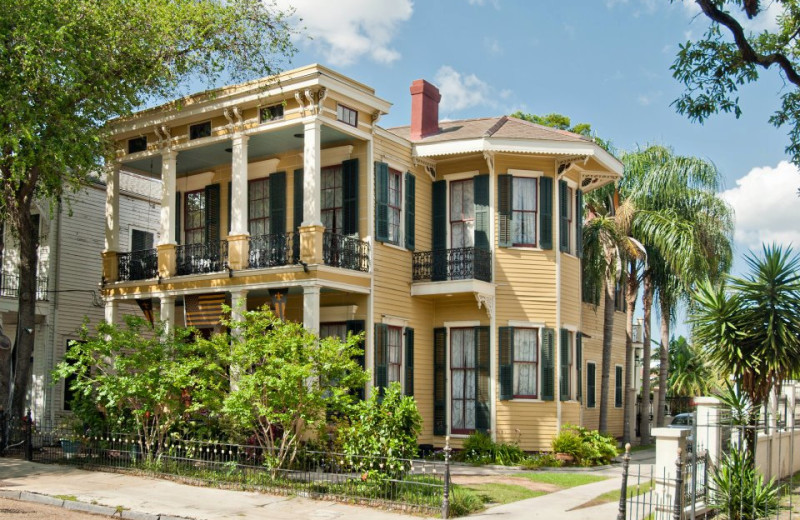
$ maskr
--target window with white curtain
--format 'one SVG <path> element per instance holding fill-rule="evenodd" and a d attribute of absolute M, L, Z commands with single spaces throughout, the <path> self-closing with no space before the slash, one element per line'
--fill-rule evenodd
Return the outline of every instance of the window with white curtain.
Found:
<path fill-rule="evenodd" d="M 475 214 L 474 197 L 474 183 L 473 178 L 459 181 L 450 181 L 450 230 L 451 248 L 460 248 L 473 247 L 474 243 Z"/>
<path fill-rule="evenodd" d="M 469 433 L 475 429 L 476 405 L 476 359 L 475 328 L 454 328 L 450 330 L 451 340 L 451 416 L 453 433 Z"/>
<path fill-rule="evenodd" d="M 537 328 L 523 328 L 515 327 L 513 335 L 514 339 L 513 352 L 513 390 L 515 398 L 538 398 L 538 392 L 538 332 Z"/>
<path fill-rule="evenodd" d="M 537 233 L 538 187 L 538 179 L 529 177 L 513 177 L 512 222 L 512 242 L 514 246 L 533 247 L 537 245 Z"/>
<path fill-rule="evenodd" d="M 388 372 L 388 383 L 397 382 L 402 384 L 401 374 L 402 362 L 402 348 L 403 342 L 402 327 L 392 326 L 387 326 Z"/>

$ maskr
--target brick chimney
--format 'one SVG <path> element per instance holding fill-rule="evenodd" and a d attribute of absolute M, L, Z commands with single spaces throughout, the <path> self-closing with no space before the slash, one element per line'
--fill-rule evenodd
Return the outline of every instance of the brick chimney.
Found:
<path fill-rule="evenodd" d="M 424 80 L 420 79 L 413 82 L 410 88 L 412 99 L 411 129 L 410 136 L 412 140 L 417 140 L 435 134 L 439 132 L 438 119 L 438 109 L 441 96 L 437 87 Z"/>

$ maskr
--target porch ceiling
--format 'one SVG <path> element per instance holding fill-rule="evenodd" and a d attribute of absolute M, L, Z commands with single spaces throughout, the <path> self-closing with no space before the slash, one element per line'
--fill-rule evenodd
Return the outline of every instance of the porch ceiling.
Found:
<path fill-rule="evenodd" d="M 231 163 L 231 155 L 230 150 L 232 143 L 230 139 L 225 139 L 187 150 L 179 151 L 177 159 L 177 177 L 184 176 L 192 172 L 209 170 L 219 165 Z M 299 124 L 281 128 L 277 130 L 251 135 L 248 141 L 248 159 L 264 158 L 291 150 L 302 150 L 303 144 L 303 139 L 294 135 L 303 133 L 303 126 Z M 158 153 L 137 160 L 121 162 L 124 168 L 157 178 L 161 176 L 161 157 Z M 321 147 L 353 139 L 353 138 L 335 128 L 323 125 L 321 131 Z"/>

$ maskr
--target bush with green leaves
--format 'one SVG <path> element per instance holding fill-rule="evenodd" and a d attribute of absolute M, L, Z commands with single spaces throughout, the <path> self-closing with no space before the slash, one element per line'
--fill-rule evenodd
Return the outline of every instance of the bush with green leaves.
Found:
<path fill-rule="evenodd" d="M 363 387 L 368 377 L 356 359 L 364 352 L 359 346 L 361 336 L 349 335 L 345 342 L 333 337 L 320 339 L 301 324 L 279 319 L 265 308 L 244 312 L 241 321 L 224 318 L 222 324 L 235 333 L 229 334 L 218 334 L 207 340 L 198 339 L 198 343 L 212 345 L 217 355 L 233 368 L 230 393 L 224 398 L 223 413 L 233 433 L 249 432 L 266 453 L 264 464 L 274 470 L 291 466 L 306 432 L 317 432 L 326 419 L 326 411 L 338 412 L 346 416 L 352 415 L 355 398 L 352 390 Z"/>
<path fill-rule="evenodd" d="M 144 442 L 143 451 L 148 456 L 158 456 L 166 438 L 187 416 L 202 411 L 213 413 L 219 409 L 228 384 L 226 370 L 222 364 L 216 350 L 206 343 L 192 341 L 194 330 L 178 328 L 169 331 L 161 324 L 152 325 L 140 317 L 126 316 L 124 326 L 101 322 L 93 335 L 85 322 L 80 332 L 80 341 L 73 342 L 65 356 L 66 360 L 58 365 L 53 373 L 54 382 L 64 378 L 71 378 L 71 388 L 79 396 L 76 401 L 82 404 L 74 412 L 91 427 L 131 426 Z M 94 407 L 87 404 L 93 401 Z"/>
<path fill-rule="evenodd" d="M 713 470 L 711 478 L 711 503 L 721 516 L 730 520 L 755 520 L 776 515 L 780 508 L 780 499 L 779 488 L 774 480 L 766 481 L 763 476 L 749 462 L 747 454 L 742 450 L 732 450 L 729 454 L 725 454 L 717 467 Z"/>
<path fill-rule="evenodd" d="M 568 454 L 575 458 L 576 462 L 583 466 L 591 466 L 609 464 L 614 457 L 618 455 L 618 451 L 615 439 L 609 435 L 603 434 L 596 430 L 591 430 L 575 425 L 565 424 L 558 435 L 552 439 L 551 446 L 554 452 Z"/>
<path fill-rule="evenodd" d="M 413 397 L 403 395 L 400 385 L 394 381 L 383 393 L 374 390 L 369 399 L 359 402 L 351 415 L 351 425 L 341 432 L 343 451 L 359 469 L 367 469 L 371 463 L 377 472 L 389 475 L 401 474 L 405 470 L 403 459 L 410 459 L 417 455 L 417 438 L 421 431 L 422 419 Z"/>
<path fill-rule="evenodd" d="M 513 443 L 495 443 L 487 433 L 476 431 L 469 435 L 462 445 L 462 449 L 458 454 L 457 459 L 466 462 L 473 464 L 489 464 L 512 465 L 518 464 L 526 458 L 526 454 L 519 446 L 518 441 Z"/>

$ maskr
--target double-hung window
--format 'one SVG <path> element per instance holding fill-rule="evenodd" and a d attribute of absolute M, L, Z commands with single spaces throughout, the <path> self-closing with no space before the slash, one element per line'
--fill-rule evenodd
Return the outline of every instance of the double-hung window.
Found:
<path fill-rule="evenodd" d="M 186 192 L 184 198 L 184 239 L 186 244 L 198 244 L 206 242 L 206 198 L 204 189 L 195 191 Z"/>
<path fill-rule="evenodd" d="M 321 211 L 322 222 L 327 230 L 336 234 L 341 234 L 343 226 L 343 173 L 342 164 L 334 166 L 328 167 L 322 169 L 322 181 L 321 194 L 322 198 Z"/>
<path fill-rule="evenodd" d="M 475 216 L 474 189 L 474 182 L 471 178 L 466 180 L 450 181 L 450 230 L 451 248 L 469 248 L 474 246 Z"/>
<path fill-rule="evenodd" d="M 390 168 L 388 174 L 388 222 L 389 242 L 398 245 L 400 244 L 401 217 L 402 207 L 402 181 L 403 177 L 401 172 Z"/>
<path fill-rule="evenodd" d="M 394 326 L 387 326 L 387 339 L 388 361 L 387 367 L 388 373 L 388 383 L 397 382 L 402 384 L 402 371 L 403 331 L 402 327 Z"/>
<path fill-rule="evenodd" d="M 473 328 L 455 328 L 450 330 L 451 336 L 451 350 L 452 406 L 451 410 L 452 428 L 452 433 L 469 433 L 475 429 L 476 380 L 476 356 L 475 333 Z"/>
<path fill-rule="evenodd" d="M 258 236 L 265 235 L 270 233 L 270 224 L 269 220 L 270 214 L 269 201 L 270 197 L 269 178 L 264 178 L 250 181 L 248 188 L 248 230 L 251 236 Z"/>
<path fill-rule="evenodd" d="M 532 177 L 513 177 L 512 182 L 513 201 L 512 206 L 512 246 L 533 247 L 537 245 L 537 230 L 538 188 L 537 178 Z"/>
<path fill-rule="evenodd" d="M 539 356 L 539 330 L 535 328 L 524 328 L 516 327 L 513 333 L 513 392 L 515 398 L 538 398 L 538 386 Z"/>
<path fill-rule="evenodd" d="M 567 190 L 566 206 L 566 215 L 567 225 L 566 229 L 568 249 L 569 253 L 574 253 L 576 246 L 573 239 L 574 213 L 574 189 L 569 186 L 565 189 Z"/>

